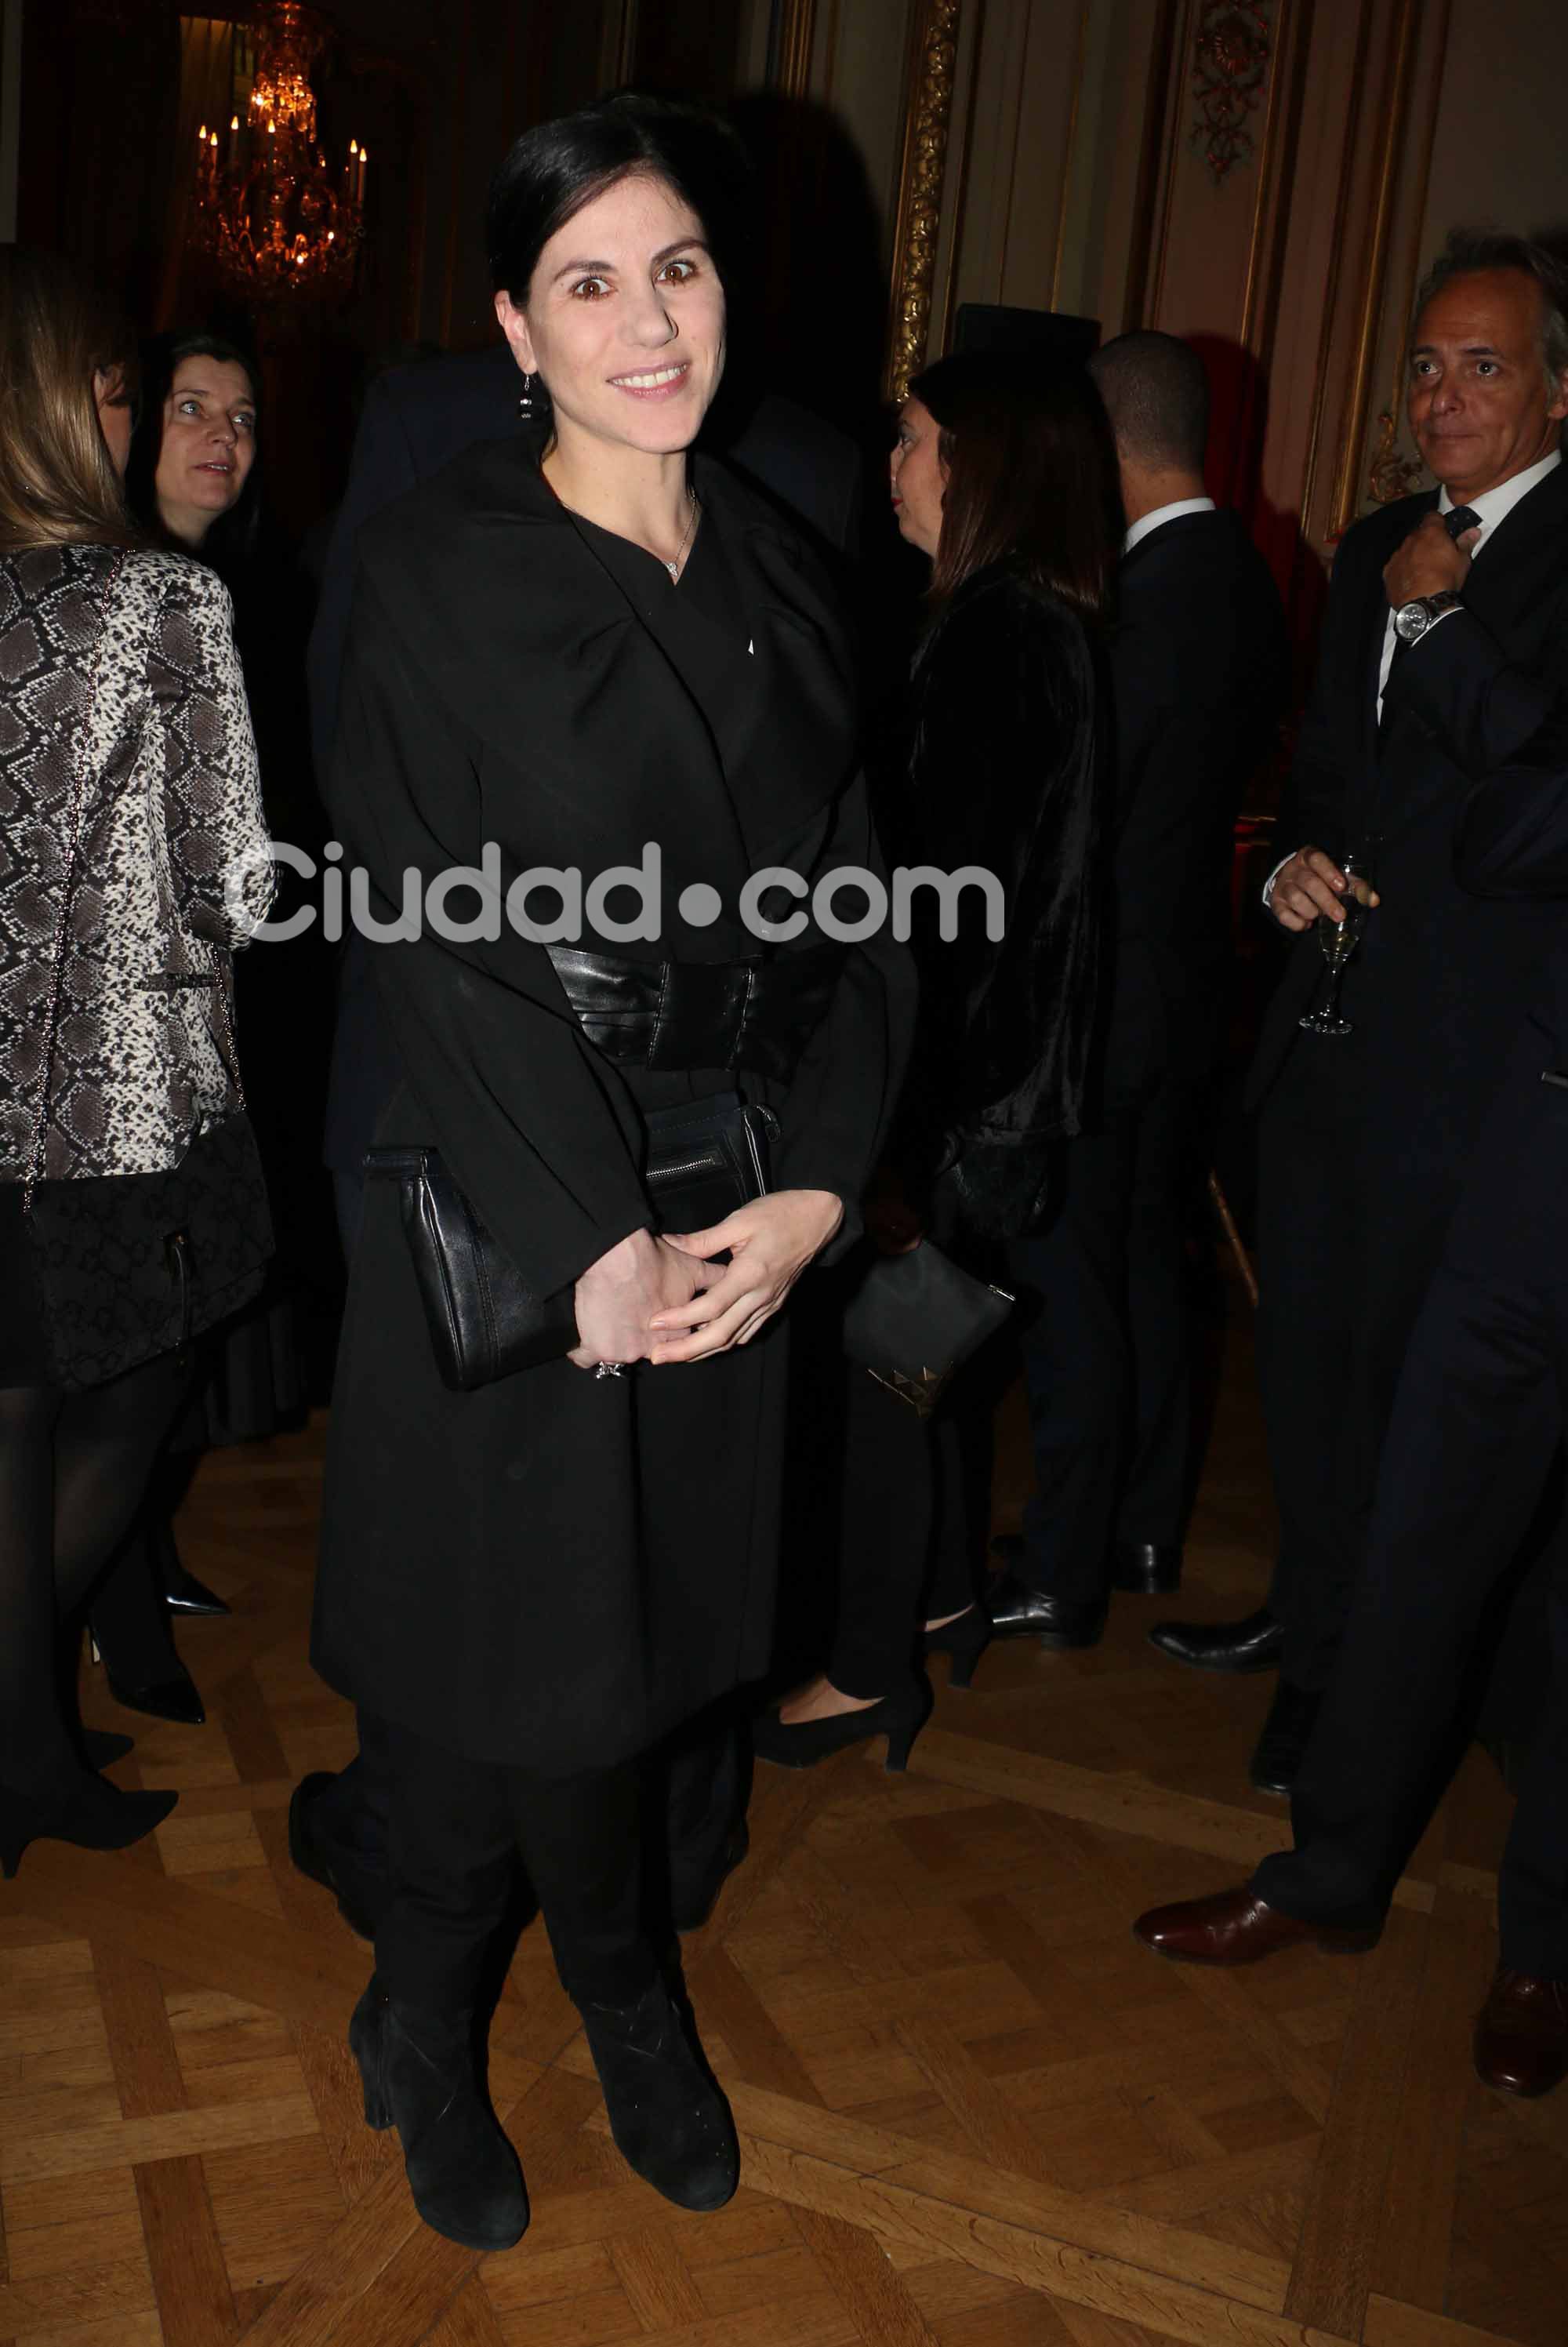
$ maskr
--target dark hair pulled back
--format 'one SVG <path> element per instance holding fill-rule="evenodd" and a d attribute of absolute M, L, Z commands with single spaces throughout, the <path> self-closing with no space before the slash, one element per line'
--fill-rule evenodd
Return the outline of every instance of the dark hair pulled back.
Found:
<path fill-rule="evenodd" d="M 486 246 L 493 285 L 523 305 L 541 253 L 552 237 L 591 201 L 620 179 L 640 175 L 661 179 L 697 214 L 723 282 L 731 277 L 730 238 L 745 208 L 748 173 L 743 149 L 731 128 L 709 109 L 689 102 L 625 90 L 527 131 L 514 143 L 492 180 L 487 207 Z"/>

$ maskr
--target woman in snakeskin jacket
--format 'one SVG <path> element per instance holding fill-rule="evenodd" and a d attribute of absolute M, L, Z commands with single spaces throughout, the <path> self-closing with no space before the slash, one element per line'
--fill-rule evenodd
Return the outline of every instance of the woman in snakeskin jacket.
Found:
<path fill-rule="evenodd" d="M 264 913 L 272 881 L 251 726 L 231 636 L 228 593 L 211 573 L 180 557 L 141 548 L 119 487 L 130 434 L 130 348 L 104 306 L 62 260 L 15 245 L 0 249 L 0 1866 L 10 1875 L 28 1840 L 45 1834 L 88 1847 L 122 1847 L 151 1829 L 173 1805 L 171 1795 L 119 1791 L 96 1772 L 129 1747 L 123 1737 L 86 1737 L 61 1715 L 56 1694 L 56 1618 L 72 1622 L 135 1511 L 153 1454 L 179 1400 L 185 1373 L 170 1348 L 95 1384 L 60 1360 L 59 1329 L 39 1280 L 27 1209 L 30 1184 L 164 1174 L 241 1102 L 228 1028 L 229 957 Z M 110 1317 L 117 1270 L 107 1261 L 97 1276 Z M 80 1292 L 90 1266 L 67 1265 Z"/>

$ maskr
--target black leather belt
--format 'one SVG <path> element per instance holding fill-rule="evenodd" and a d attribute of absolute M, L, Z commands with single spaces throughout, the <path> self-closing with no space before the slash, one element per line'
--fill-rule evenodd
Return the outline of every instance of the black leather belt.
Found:
<path fill-rule="evenodd" d="M 841 945 L 828 944 L 732 962 L 652 962 L 600 955 L 558 944 L 548 948 L 559 979 L 590 1041 L 612 1061 L 666 1070 L 741 1068 L 786 1082 L 827 1007 L 845 954 Z"/>

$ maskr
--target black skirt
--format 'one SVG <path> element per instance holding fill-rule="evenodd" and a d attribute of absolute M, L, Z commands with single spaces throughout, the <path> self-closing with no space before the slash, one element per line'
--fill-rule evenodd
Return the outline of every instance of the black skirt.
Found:
<path fill-rule="evenodd" d="M 52 1382 L 51 1349 L 32 1258 L 31 1244 L 22 1210 L 23 1184 L 17 1181 L 0 1182 L 0 1388 L 43 1385 Z"/>

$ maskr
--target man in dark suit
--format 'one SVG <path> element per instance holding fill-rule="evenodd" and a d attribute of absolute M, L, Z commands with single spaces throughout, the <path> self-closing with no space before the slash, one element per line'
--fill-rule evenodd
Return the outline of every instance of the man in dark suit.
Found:
<path fill-rule="evenodd" d="M 507 346 L 425 361 L 387 371 L 371 387 L 356 439 L 347 490 L 333 533 L 309 654 L 313 753 L 320 774 L 329 769 L 354 579 L 356 538 L 369 518 L 473 445 L 518 432 L 521 377 Z M 806 520 L 826 553 L 841 563 L 856 549 L 861 495 L 860 456 L 847 437 L 804 409 L 774 395 L 748 401 L 742 386 L 728 385 L 702 438 L 793 518 Z M 293 1863 L 333 1891 L 351 1926 L 369 1937 L 386 1892 L 380 1723 L 360 1715 L 360 1757 L 339 1775 L 313 1772 L 297 1787 L 289 1811 Z M 333 1176 L 345 1251 L 351 1251 L 358 1225 L 364 1156 L 398 1081 L 398 1067 L 374 979 L 373 952 L 353 930 L 345 945 L 326 1113 L 324 1156 Z M 698 1737 L 669 1765 L 670 1917 L 678 1928 L 695 1928 L 746 1847 L 738 1753 L 732 1737 Z"/>
<path fill-rule="evenodd" d="M 1111 651 L 1117 810 L 1114 958 L 1097 1124 L 1066 1147 L 1065 1196 L 1050 1229 L 1016 1245 L 1013 1269 L 1039 1307 L 1024 1342 L 1038 1486 L 989 1605 L 999 1635 L 1038 1635 L 1050 1646 L 1089 1645 L 1102 1635 L 1111 1588 L 1168 1593 L 1179 1584 L 1190 1429 L 1184 1236 L 1191 1200 L 1204 1174 L 1230 958 L 1232 834 L 1244 784 L 1269 746 L 1286 693 L 1287 645 L 1281 605 L 1271 576 L 1235 513 L 1216 510 L 1203 484 L 1209 398 L 1202 361 L 1188 345 L 1166 334 L 1137 332 L 1109 343 L 1091 364 L 1114 432 L 1128 528 Z"/>
<path fill-rule="evenodd" d="M 1299 938 L 1267 1017 L 1251 1087 L 1260 1112 L 1260 1376 L 1282 1534 L 1268 1608 L 1239 1623 L 1157 1628 L 1153 1640 L 1182 1661 L 1230 1670 L 1281 1663 L 1281 1683 L 1250 1771 L 1260 1789 L 1288 1790 L 1320 1704 L 1363 1561 L 1378 1454 L 1401 1362 L 1519 1012 L 1563 917 L 1558 906 L 1486 902 L 1461 887 L 1453 867 L 1455 826 L 1471 784 L 1501 766 L 1542 723 L 1568 672 L 1568 481 L 1558 446 L 1568 406 L 1568 276 L 1554 257 L 1522 238 L 1457 234 L 1424 284 L 1412 336 L 1409 405 L 1413 433 L 1441 489 L 1400 501 L 1349 531 L 1336 564 L 1315 690 L 1305 720 L 1278 838 L 1289 853 L 1265 892 L 1276 921 Z M 1372 909 L 1343 983 L 1344 1036 L 1302 1033 L 1300 1022 L 1323 979 L 1317 923 L 1339 920 L 1348 887 Z M 1347 882 L 1341 861 L 1356 850 L 1374 876 Z"/>
<path fill-rule="evenodd" d="M 1568 940 L 1553 951 L 1542 988 L 1508 1060 L 1405 1358 L 1379 1471 L 1366 1570 L 1356 1593 L 1335 1670 L 1293 1791 L 1294 1850 L 1267 1857 L 1245 1887 L 1152 1911 L 1135 1928 L 1145 1945 L 1183 1961 L 1234 1965 L 1307 1940 L 1345 1949 L 1371 1943 L 1455 1748 L 1456 1717 L 1482 1616 L 1537 1509 L 1568 1429 Z M 1522 2096 L 1546 2093 L 1568 2076 L 1568 1550 L 1558 1548 L 1548 1596 L 1553 1676 L 1499 1875 L 1500 1967 L 1474 2032 L 1475 2065 L 1484 2083 Z M 1568 703 L 1515 760 L 1480 784 L 1460 831 L 1459 870 L 1472 889 L 1503 901 L 1568 896 Z M 1435 646 L 1411 656 L 1426 664 L 1441 658 Z"/>

